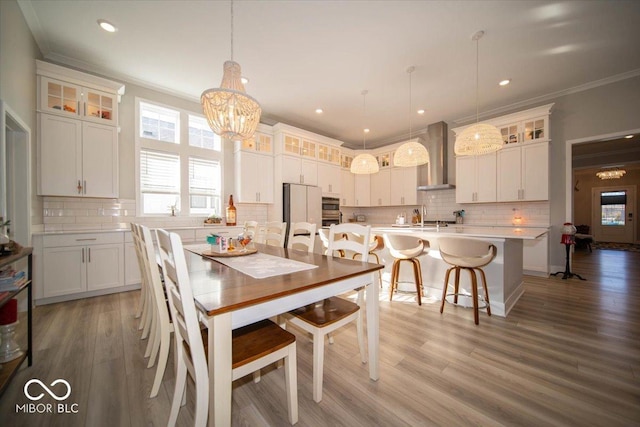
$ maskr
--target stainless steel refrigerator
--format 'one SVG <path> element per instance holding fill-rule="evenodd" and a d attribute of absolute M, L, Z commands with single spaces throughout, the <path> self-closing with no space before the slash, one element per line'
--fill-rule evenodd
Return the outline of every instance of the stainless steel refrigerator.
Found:
<path fill-rule="evenodd" d="M 322 191 L 320 187 L 303 185 L 297 184 L 283 183 L 283 221 L 289 225 L 293 222 L 304 222 L 315 223 L 319 230 L 322 226 Z"/>

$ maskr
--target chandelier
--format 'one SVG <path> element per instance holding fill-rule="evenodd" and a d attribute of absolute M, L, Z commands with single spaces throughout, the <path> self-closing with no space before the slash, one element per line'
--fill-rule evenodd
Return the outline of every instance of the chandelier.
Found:
<path fill-rule="evenodd" d="M 615 179 L 619 179 L 624 175 L 626 174 L 626 170 L 622 169 L 614 168 L 616 169 L 612 169 L 596 172 L 596 176 L 602 180 Z"/>
<path fill-rule="evenodd" d="M 479 106 L 478 95 L 478 89 L 479 85 L 478 81 L 479 55 L 479 39 L 484 35 L 484 31 L 478 31 L 471 37 L 476 43 L 476 124 L 468 127 L 456 138 L 454 150 L 455 154 L 459 156 L 480 155 L 494 152 L 501 149 L 503 145 L 503 141 L 501 133 L 495 126 L 479 123 L 479 117 L 478 110 Z"/>
<path fill-rule="evenodd" d="M 363 153 L 357 155 L 352 161 L 350 169 L 351 173 L 356 174 L 373 174 L 379 172 L 379 164 L 375 157 L 367 153 Z M 366 134 L 368 130 L 365 128 L 366 106 L 366 96 L 368 91 L 364 89 L 361 93 L 363 96 L 363 149 L 366 150 Z"/>
<path fill-rule="evenodd" d="M 201 96 L 203 110 L 209 125 L 214 132 L 224 138 L 235 140 L 248 139 L 253 135 L 260 120 L 261 108 L 258 102 L 246 93 L 241 78 L 241 66 L 233 60 L 233 1 L 231 1 L 231 60 L 224 63 L 223 70 L 223 76 L 220 88 L 209 89 L 204 91 Z"/>
<path fill-rule="evenodd" d="M 406 70 L 409 75 L 409 141 L 401 145 L 394 153 L 394 166 L 407 167 L 412 167 L 422 165 L 429 162 L 429 154 L 427 150 L 423 145 L 416 141 L 411 141 L 412 122 L 411 119 L 412 115 L 411 94 L 411 75 L 415 68 L 413 65 Z"/>

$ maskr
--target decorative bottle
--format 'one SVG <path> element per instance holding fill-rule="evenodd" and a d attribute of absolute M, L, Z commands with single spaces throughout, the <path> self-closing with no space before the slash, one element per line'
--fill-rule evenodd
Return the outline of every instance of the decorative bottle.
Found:
<path fill-rule="evenodd" d="M 226 209 L 226 225 L 229 226 L 236 226 L 236 207 L 234 206 L 233 197 L 234 196 L 230 195 L 228 205 Z"/>

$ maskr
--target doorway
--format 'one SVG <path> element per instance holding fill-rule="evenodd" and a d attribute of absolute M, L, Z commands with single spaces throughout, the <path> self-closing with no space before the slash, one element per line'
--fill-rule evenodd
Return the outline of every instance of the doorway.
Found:
<path fill-rule="evenodd" d="M 31 130 L 24 122 L 4 101 L 0 100 L 0 126 L 3 130 L 0 134 L 0 217 L 11 222 L 7 230 L 9 237 L 23 246 L 31 246 L 31 170 L 30 163 L 31 155 Z"/>
<path fill-rule="evenodd" d="M 596 241 L 601 242 L 624 243 L 634 243 L 635 229 L 636 186 L 632 186 L 610 187 L 602 187 L 592 188 L 592 214 L 593 234 Z"/>

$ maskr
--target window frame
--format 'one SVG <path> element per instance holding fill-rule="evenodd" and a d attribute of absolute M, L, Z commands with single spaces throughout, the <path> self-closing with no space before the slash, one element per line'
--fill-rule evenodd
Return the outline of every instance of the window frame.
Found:
<path fill-rule="evenodd" d="M 189 172 L 189 158 L 193 157 L 207 160 L 218 161 L 220 166 L 220 186 L 219 193 L 220 205 L 217 213 L 220 215 L 223 208 L 222 201 L 224 194 L 224 140 L 220 140 L 220 151 L 213 150 L 189 145 L 189 116 L 205 118 L 201 112 L 193 111 L 135 96 L 135 160 L 135 185 L 136 213 L 138 217 L 165 217 L 171 215 L 170 209 L 162 213 L 143 213 L 140 174 L 140 156 L 141 150 L 149 150 L 177 154 L 180 159 L 180 190 L 177 217 L 202 217 L 207 215 L 190 213 Z M 140 103 L 144 103 L 176 111 L 179 113 L 178 133 L 177 137 L 179 144 L 144 137 L 140 135 L 141 115 Z"/>

